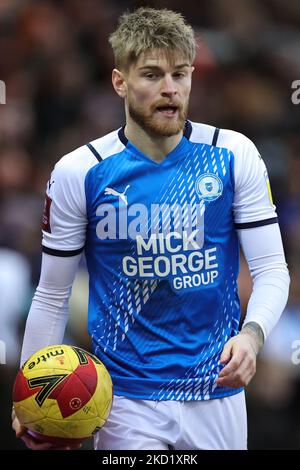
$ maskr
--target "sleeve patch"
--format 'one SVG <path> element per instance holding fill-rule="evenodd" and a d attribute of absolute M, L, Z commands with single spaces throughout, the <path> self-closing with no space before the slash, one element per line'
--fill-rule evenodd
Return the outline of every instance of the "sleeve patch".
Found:
<path fill-rule="evenodd" d="M 266 172 L 265 170 L 264 175 L 266 182 L 268 193 L 270 203 L 273 207 L 274 201 L 273 203 L 273 198 L 272 194 L 271 187 L 267 171 Z"/>
<path fill-rule="evenodd" d="M 50 218 L 50 209 L 52 201 L 52 199 L 46 194 L 45 198 L 43 214 L 42 225 L 42 229 L 45 231 L 49 233 L 51 233 Z"/>

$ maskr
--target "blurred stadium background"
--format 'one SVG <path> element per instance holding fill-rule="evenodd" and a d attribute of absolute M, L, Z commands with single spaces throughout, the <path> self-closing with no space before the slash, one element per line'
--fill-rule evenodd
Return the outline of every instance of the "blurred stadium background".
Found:
<path fill-rule="evenodd" d="M 197 1 L 163 0 L 153 1 L 103 0 L 0 0 L 0 79 L 6 83 L 6 104 L 0 104 L 0 340 L 6 344 L 6 364 L 0 365 L 0 446 L 3 450 L 24 448 L 10 429 L 11 387 L 17 370 L 25 319 L 38 278 L 40 265 L 41 219 L 45 186 L 54 163 L 65 153 L 122 125 L 124 120 L 123 103 L 115 94 L 111 85 L 112 54 L 106 39 L 116 26 L 119 13 L 143 5 L 172 8 L 183 13 L 199 34 L 199 45 L 190 108 L 190 119 L 243 132 L 256 143 L 268 167 L 275 202 L 278 210 L 292 281 L 290 299 L 280 322 L 266 344 L 259 358 L 257 375 L 247 390 L 249 425 L 249 449 L 300 449 L 300 366 L 296 364 L 300 356 L 295 348 L 300 345 L 300 155 L 300 106 L 292 103 L 292 82 L 300 78 L 300 0 L 201 0 Z M 86 307 L 87 279 L 84 264 L 77 277 L 71 304 L 72 314 L 66 341 L 89 348 L 89 341 L 86 331 Z M 246 266 L 241 260 L 240 291 L 244 313 L 251 288 L 251 282 Z"/>

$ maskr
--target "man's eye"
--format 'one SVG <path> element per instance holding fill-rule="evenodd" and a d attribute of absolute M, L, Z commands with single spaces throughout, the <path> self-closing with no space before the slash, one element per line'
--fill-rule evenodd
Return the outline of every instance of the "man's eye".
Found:
<path fill-rule="evenodd" d="M 182 78 L 186 75 L 185 74 L 184 72 L 178 72 L 173 75 L 175 78 Z"/>
<path fill-rule="evenodd" d="M 147 73 L 146 76 L 146 78 L 153 79 L 154 79 L 158 76 L 156 74 L 152 73 Z"/>

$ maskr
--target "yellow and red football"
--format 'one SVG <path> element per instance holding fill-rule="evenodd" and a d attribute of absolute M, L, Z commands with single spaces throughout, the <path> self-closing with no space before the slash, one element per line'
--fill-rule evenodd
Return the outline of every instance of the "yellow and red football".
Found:
<path fill-rule="evenodd" d="M 53 345 L 40 350 L 31 356 L 18 372 L 13 389 L 13 401 L 16 414 L 21 424 L 25 426 L 34 437 L 40 440 L 60 445 L 67 445 L 80 441 L 91 436 L 105 424 L 111 408 L 113 396 L 113 387 L 111 378 L 103 363 L 95 356 L 78 347 L 66 345 Z"/>

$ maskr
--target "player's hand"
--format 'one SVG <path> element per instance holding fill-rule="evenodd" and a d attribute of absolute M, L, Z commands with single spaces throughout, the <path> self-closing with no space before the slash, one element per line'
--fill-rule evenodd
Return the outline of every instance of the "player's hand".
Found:
<path fill-rule="evenodd" d="M 254 323 L 248 323 L 238 335 L 230 339 L 225 345 L 220 360 L 221 364 L 226 366 L 221 371 L 216 382 L 220 386 L 225 386 L 235 388 L 239 388 L 248 385 L 256 371 L 256 361 L 257 355 L 263 343 L 263 334 L 259 326 Z"/>
<path fill-rule="evenodd" d="M 71 446 L 59 447 L 54 447 L 52 443 L 43 442 L 43 443 L 39 441 L 29 434 L 27 428 L 21 425 L 15 413 L 14 408 L 12 411 L 12 427 L 16 434 L 16 437 L 21 439 L 29 449 L 36 450 L 73 450 L 81 448 L 81 444 L 76 444 Z"/>

